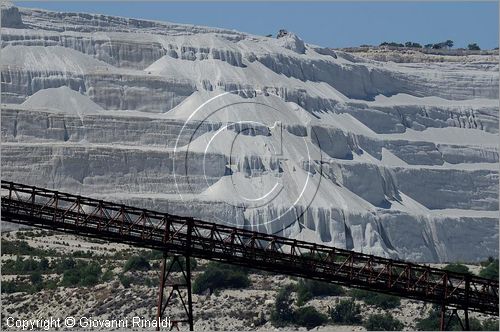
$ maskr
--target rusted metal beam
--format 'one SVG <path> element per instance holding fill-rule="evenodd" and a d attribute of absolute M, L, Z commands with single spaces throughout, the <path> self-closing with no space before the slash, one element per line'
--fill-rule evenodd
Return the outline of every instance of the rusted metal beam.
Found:
<path fill-rule="evenodd" d="M 172 255 L 167 269 L 168 258 L 166 252 L 164 252 L 161 262 L 160 273 L 160 282 L 159 287 L 156 318 L 158 323 L 156 331 L 160 331 L 160 326 L 159 322 L 166 318 L 168 318 L 171 323 L 170 329 L 175 328 L 179 329 L 179 323 L 187 323 L 190 332 L 194 330 L 194 325 L 191 288 L 191 276 L 190 257 L 185 255 L 184 264 L 180 259 L 182 255 Z M 169 316 L 165 317 L 166 310 L 173 305 L 174 297 L 178 297 L 186 318 L 183 319 L 173 318 Z M 181 278 L 173 278 L 172 273 L 176 264 L 180 271 Z M 167 289 L 168 295 L 166 299 L 164 295 Z"/>
<path fill-rule="evenodd" d="M 165 274 L 166 270 L 167 256 L 165 252 L 161 260 L 160 271 L 160 276 L 159 287 L 157 305 L 157 313 L 156 318 L 158 323 L 161 319 L 162 315 L 163 300 L 165 283 Z M 159 323 L 156 329 L 156 331 L 157 331 L 161 330 L 160 329 Z"/>

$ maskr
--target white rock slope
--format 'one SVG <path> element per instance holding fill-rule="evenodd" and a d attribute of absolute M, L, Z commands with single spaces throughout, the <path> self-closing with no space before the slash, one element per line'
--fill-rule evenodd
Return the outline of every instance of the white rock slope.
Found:
<path fill-rule="evenodd" d="M 1 86 L 2 178 L 141 206 L 381 255 L 419 261 L 474 261 L 498 255 L 498 81 L 498 58 L 491 56 L 424 64 L 412 60 L 407 63 L 378 62 L 343 52 L 311 45 L 290 33 L 275 39 L 230 30 L 79 13 L 60 13 L 9 6 L 7 20 L 2 15 Z"/>

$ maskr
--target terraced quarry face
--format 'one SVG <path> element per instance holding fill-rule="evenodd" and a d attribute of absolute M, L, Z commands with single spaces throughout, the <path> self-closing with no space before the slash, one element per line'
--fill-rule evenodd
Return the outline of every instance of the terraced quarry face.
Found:
<path fill-rule="evenodd" d="M 2 19 L 1 81 L 2 91 L 1 132 L 1 178 L 159 210 L 390 257 L 429 262 L 456 261 L 478 261 L 498 254 L 498 56 L 455 57 L 434 62 L 417 55 L 400 63 L 377 61 L 351 53 L 311 45 L 291 33 L 277 39 L 221 29 L 136 20 L 100 15 L 63 13 L 8 7 L 9 20 Z"/>

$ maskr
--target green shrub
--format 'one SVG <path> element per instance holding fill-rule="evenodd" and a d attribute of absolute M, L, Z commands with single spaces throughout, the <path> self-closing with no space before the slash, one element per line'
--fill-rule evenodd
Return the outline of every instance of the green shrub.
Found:
<path fill-rule="evenodd" d="M 134 255 L 136 256 L 131 256 L 126 262 L 123 268 L 124 271 L 137 270 L 149 270 L 151 267 L 148 261 L 144 256 L 140 255 Z"/>
<path fill-rule="evenodd" d="M 491 261 L 486 267 L 481 270 L 479 274 L 481 277 L 490 279 L 499 280 L 499 260 L 498 259 Z"/>
<path fill-rule="evenodd" d="M 332 296 L 341 295 L 345 292 L 341 286 L 324 282 L 314 280 L 310 280 L 300 279 L 297 288 L 297 300 L 299 306 L 303 304 L 312 298 L 318 296 Z"/>
<path fill-rule="evenodd" d="M 226 265 L 209 263 L 204 272 L 197 276 L 193 284 L 193 293 L 200 294 L 205 290 L 209 289 L 211 293 L 218 289 L 231 288 L 244 288 L 250 286 L 250 280 L 247 273 L 237 268 L 236 269 Z"/>
<path fill-rule="evenodd" d="M 12 259 L 7 259 L 2 261 L 2 269 L 1 267 L 2 274 L 6 275 L 9 274 L 17 274 L 20 272 L 16 271 L 15 266 L 16 261 Z M 19 259 L 19 258 L 20 257 L 16 258 Z"/>
<path fill-rule="evenodd" d="M 39 290 L 43 289 L 43 278 L 40 272 L 38 271 L 36 271 L 32 273 L 31 272 L 30 279 L 33 289 L 33 291 L 41 291 Z"/>
<path fill-rule="evenodd" d="M 99 282 L 102 272 L 101 268 L 99 264 L 95 262 L 91 262 L 82 267 L 81 272 L 81 276 L 80 285 L 83 286 L 91 286 L 96 284 Z"/>
<path fill-rule="evenodd" d="M 327 322 L 327 317 L 321 313 L 317 311 L 314 307 L 306 306 L 307 307 L 302 307 L 296 310 L 293 316 L 294 318 L 294 322 L 298 325 L 303 326 L 309 329 L 311 329 L 315 327 L 320 326 Z"/>
<path fill-rule="evenodd" d="M 32 255 L 36 253 L 36 249 L 35 248 L 30 246 L 26 241 L 9 241 L 2 239 L 1 241 L 2 253 L 5 254 L 31 255 Z M 20 233 L 18 233 L 17 232 L 18 238 Z"/>
<path fill-rule="evenodd" d="M 99 282 L 102 272 L 101 268 L 99 264 L 95 262 L 91 262 L 79 261 L 74 268 L 67 270 L 63 273 L 63 278 L 61 282 L 61 286 L 91 286 L 96 284 Z"/>
<path fill-rule="evenodd" d="M 453 264 L 449 264 L 444 267 L 444 270 L 451 271 L 449 272 L 461 273 L 470 274 L 469 268 L 466 266 L 462 264 L 458 263 L 451 263 Z"/>
<path fill-rule="evenodd" d="M 107 269 L 109 270 L 106 270 L 103 274 L 101 278 L 101 280 L 105 282 L 110 281 L 113 277 L 113 271 L 111 269 Z"/>
<path fill-rule="evenodd" d="M 95 255 L 94 254 L 92 251 L 88 250 L 86 252 L 84 251 L 78 250 L 73 252 L 72 253 L 72 257 L 77 258 L 91 258 Z"/>
<path fill-rule="evenodd" d="M 291 294 L 295 287 L 291 285 L 287 285 L 279 290 L 277 295 L 275 301 L 274 307 L 271 313 L 271 321 L 272 325 L 278 327 L 282 327 L 293 321 L 293 317 L 294 313 L 292 308 L 293 300 L 291 297 Z"/>
<path fill-rule="evenodd" d="M 469 330 L 472 331 L 478 331 L 485 330 L 483 326 L 480 321 L 476 318 L 469 318 Z M 456 330 L 462 330 L 461 326 L 458 326 L 460 327 Z M 498 331 L 498 327 L 497 329 L 494 331 Z"/>
<path fill-rule="evenodd" d="M 379 45 L 381 46 L 385 46 L 398 47 L 402 47 L 406 46 L 400 43 L 394 42 L 384 42 Z"/>
<path fill-rule="evenodd" d="M 43 257 L 39 262 L 38 265 L 38 269 L 41 271 L 45 271 L 49 270 L 49 262 L 47 258 Z"/>
<path fill-rule="evenodd" d="M 31 293 L 34 291 L 34 287 L 30 284 L 25 282 L 11 281 L 3 281 L 1 285 L 2 291 L 2 293 L 8 294 L 9 293 L 24 292 Z"/>
<path fill-rule="evenodd" d="M 16 260 L 9 259 L 3 262 L 2 267 L 2 273 L 7 274 L 23 274 L 38 271 L 40 271 L 40 263 L 31 257 L 26 259 L 17 255 Z"/>
<path fill-rule="evenodd" d="M 357 289 L 353 289 L 350 293 L 353 297 L 366 303 L 370 305 L 374 305 L 383 309 L 393 309 L 400 306 L 401 302 L 399 297 L 391 295 L 364 290 Z"/>
<path fill-rule="evenodd" d="M 25 272 L 36 271 L 38 270 L 39 265 L 37 261 L 30 257 L 30 258 L 27 259 L 23 261 L 22 258 L 19 261 L 20 264 L 20 268 L 19 269 Z"/>
<path fill-rule="evenodd" d="M 132 282 L 132 279 L 129 277 L 123 274 L 120 274 L 119 276 L 119 280 L 123 286 L 125 288 L 129 288 Z"/>
<path fill-rule="evenodd" d="M 499 323 L 498 319 L 488 319 L 483 322 L 482 330 L 487 331 L 499 331 Z M 472 328 L 471 330 L 473 330 Z"/>
<path fill-rule="evenodd" d="M 342 300 L 331 310 L 330 315 L 334 323 L 349 325 L 355 325 L 360 324 L 362 320 L 361 315 L 361 309 L 359 305 L 355 303 L 354 299 L 350 299 L 346 300 Z"/>
<path fill-rule="evenodd" d="M 76 262 L 74 259 L 70 258 L 66 258 L 57 262 L 55 267 L 55 271 L 58 273 L 63 273 L 66 271 L 74 269 L 76 266 Z"/>
<path fill-rule="evenodd" d="M 128 249 L 130 250 L 121 250 L 117 252 L 115 252 L 112 256 L 113 258 L 121 260 L 128 259 L 131 255 L 132 251 L 136 256 L 141 256 L 147 260 L 148 261 L 156 260 L 160 260 L 163 256 L 163 252 L 159 250 L 142 250 L 138 251 L 133 249 Z"/>
<path fill-rule="evenodd" d="M 14 293 L 17 291 L 16 284 L 15 282 L 11 281 L 3 281 L 1 285 L 1 289 L 2 293 L 7 294 Z"/>
<path fill-rule="evenodd" d="M 418 48 L 422 48 L 422 45 L 418 43 L 412 42 L 406 42 L 405 45 L 405 47 Z"/>
<path fill-rule="evenodd" d="M 483 267 L 485 267 L 489 265 L 493 262 L 496 261 L 494 260 L 496 259 L 491 256 L 489 256 L 487 260 L 479 262 L 481 263 L 479 264 Z"/>
<path fill-rule="evenodd" d="M 31 246 L 25 241 L 10 241 L 3 239 L 1 241 L 2 254 L 21 255 L 36 256 L 40 257 L 51 256 L 57 256 L 55 249 L 46 250 L 35 248 Z M 19 238 L 19 233 L 17 233 Z"/>
<path fill-rule="evenodd" d="M 363 325 L 367 330 L 372 331 L 395 331 L 402 330 L 404 326 L 402 322 L 394 318 L 390 313 L 383 314 L 371 314 Z"/>
<path fill-rule="evenodd" d="M 46 281 L 45 282 L 43 287 L 47 289 L 53 289 L 57 288 L 58 282 L 58 280 L 56 279 L 50 279 Z"/>
<path fill-rule="evenodd" d="M 470 43 L 472 44 L 468 44 L 468 49 L 471 50 L 481 50 L 481 48 L 476 44 L 478 43 Z"/>
<path fill-rule="evenodd" d="M 16 260 L 8 259 L 2 262 L 2 274 L 23 274 L 33 272 L 49 272 L 50 268 L 48 260 L 44 257 L 40 259 L 40 261 L 35 260 L 31 257 L 27 259 L 17 256 Z"/>
<path fill-rule="evenodd" d="M 223 288 L 225 282 L 226 274 L 223 270 L 215 269 L 208 269 L 198 276 L 196 278 L 193 284 L 193 293 L 200 294 L 207 289 L 210 289 L 210 294 L 214 291 L 219 288 Z"/>
<path fill-rule="evenodd" d="M 149 287 L 154 287 L 155 289 L 158 285 L 158 279 L 156 278 L 143 278 L 141 283 Z"/>
<path fill-rule="evenodd" d="M 30 281 L 34 284 L 41 284 L 43 279 L 41 273 L 37 271 L 35 272 L 33 272 L 30 276 Z"/>
<path fill-rule="evenodd" d="M 23 257 L 17 256 L 15 261 L 11 259 L 4 261 L 2 265 L 2 274 L 23 274 L 27 273 L 45 271 L 43 267 L 44 263 L 41 261 L 39 262 L 30 257 L 31 258 L 24 259 Z"/>
<path fill-rule="evenodd" d="M 61 280 L 61 285 L 67 287 L 73 286 L 77 286 L 79 284 L 81 276 L 77 270 L 69 270 L 65 272 L 64 271 L 62 282 Z"/>
<path fill-rule="evenodd" d="M 29 282 L 17 280 L 3 281 L 1 285 L 3 294 L 19 292 L 34 293 L 39 291 L 43 289 L 53 289 L 57 287 L 57 281 L 53 279 L 48 280 L 44 282 L 40 272 L 33 272 L 30 276 Z"/>

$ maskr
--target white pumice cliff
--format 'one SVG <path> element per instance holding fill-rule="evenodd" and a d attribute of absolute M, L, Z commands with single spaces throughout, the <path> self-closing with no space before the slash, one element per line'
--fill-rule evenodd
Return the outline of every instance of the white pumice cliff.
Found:
<path fill-rule="evenodd" d="M 2 179 L 16 181 L 203 219 L 384 256 L 425 262 L 474 261 L 498 255 L 499 85 L 498 56 L 458 56 L 449 61 L 436 62 L 400 61 L 376 61 L 356 54 L 308 44 L 292 32 L 274 39 L 230 30 L 82 13 L 61 13 L 3 5 L 2 12 L 1 85 L 1 163 Z"/>

